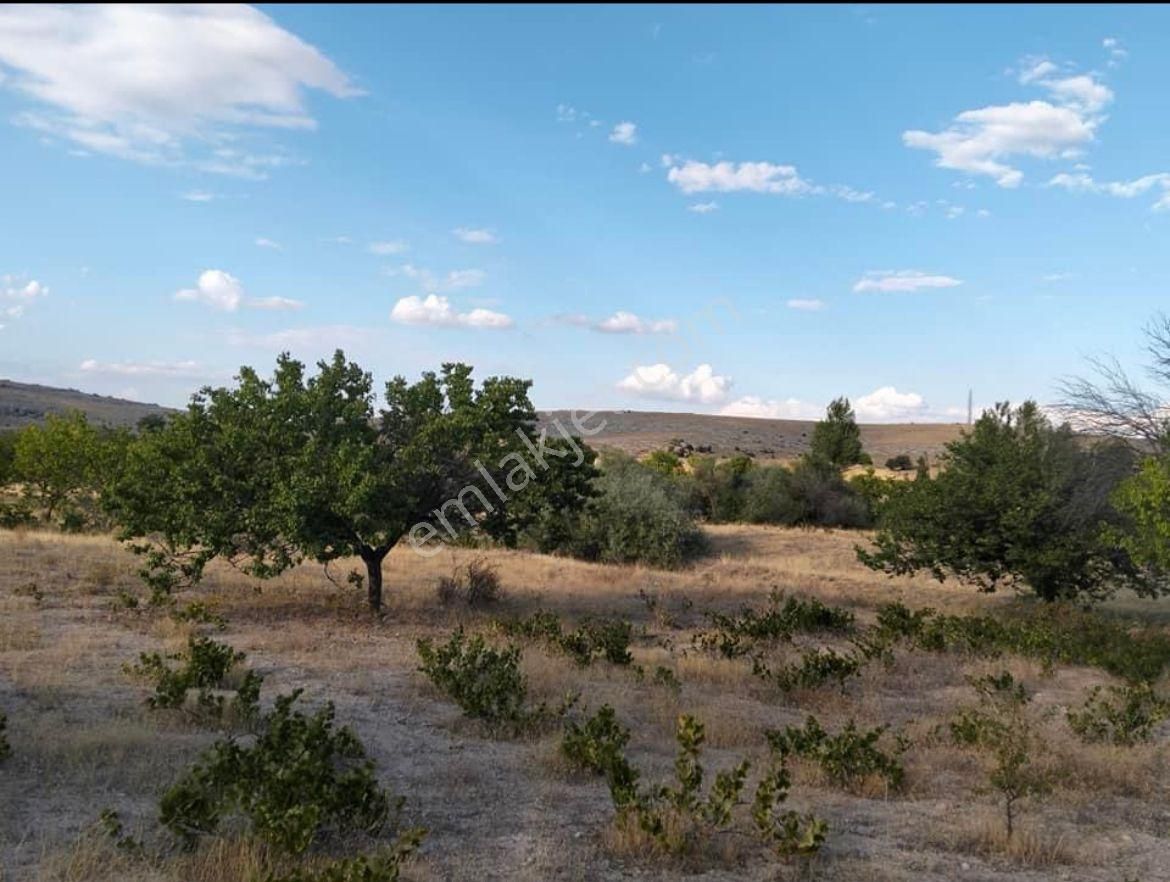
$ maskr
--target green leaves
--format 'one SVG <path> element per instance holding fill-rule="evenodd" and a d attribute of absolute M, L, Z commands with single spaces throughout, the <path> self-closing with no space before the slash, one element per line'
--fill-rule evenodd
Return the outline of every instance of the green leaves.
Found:
<path fill-rule="evenodd" d="M 1141 593 L 1156 593 L 1164 587 L 1146 578 L 1129 556 L 1106 535 L 1123 520 L 1110 501 L 1110 494 L 1132 469 L 1132 455 L 1119 445 L 1083 446 L 1067 426 L 1053 428 L 1034 403 L 1027 402 L 1013 412 L 1005 403 L 983 414 L 970 431 L 949 445 L 938 477 L 922 474 L 882 503 L 880 528 L 872 549 L 858 549 L 858 557 L 870 567 L 895 575 L 926 570 L 940 580 L 953 576 L 986 591 L 1027 584 L 1041 599 L 1100 598 L 1125 585 Z"/>
<path fill-rule="evenodd" d="M 329 703 L 310 716 L 293 709 L 301 690 L 276 698 L 275 709 L 263 719 L 256 742 L 248 748 L 231 739 L 217 741 L 164 795 L 160 803 L 161 823 L 190 844 L 202 835 L 214 832 L 224 818 L 234 814 L 244 816 L 254 833 L 282 851 L 292 854 L 304 853 L 315 839 L 331 831 L 345 836 L 357 832 L 376 834 L 387 822 L 391 809 L 390 799 L 376 781 L 373 765 L 355 734 L 347 727 L 335 728 L 333 706 Z"/>
<path fill-rule="evenodd" d="M 825 418 L 815 424 L 809 443 L 808 459 L 813 464 L 827 469 L 839 471 L 854 464 L 868 464 L 871 460 L 863 451 L 860 433 L 854 412 L 847 398 L 842 397 L 834 400 L 828 405 Z"/>

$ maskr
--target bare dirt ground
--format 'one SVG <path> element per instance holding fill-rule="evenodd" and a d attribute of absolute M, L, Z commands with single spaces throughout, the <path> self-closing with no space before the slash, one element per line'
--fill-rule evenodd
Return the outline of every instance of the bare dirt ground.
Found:
<path fill-rule="evenodd" d="M 730 456 L 738 452 L 749 453 L 757 458 L 790 461 L 807 451 L 814 422 L 718 416 L 700 414 L 627 411 L 600 411 L 588 419 L 584 425 L 592 427 L 604 424 L 604 430 L 587 440 L 595 447 L 611 447 L 639 457 L 678 438 L 695 446 L 709 445 L 717 456 Z M 860 426 L 864 448 L 879 466 L 892 456 L 907 453 L 914 459 L 925 453 L 933 460 L 947 443 L 959 436 L 963 424 L 873 424 Z M 548 411 L 540 413 L 541 425 L 550 426 L 556 421 L 567 427 L 572 427 L 572 411 Z"/>
<path fill-rule="evenodd" d="M 826 880 L 1170 880 L 1170 779 L 1165 728 L 1153 744 L 1129 748 L 1083 745 L 1072 736 L 1059 710 L 1082 703 L 1088 688 L 1111 679 L 1095 669 L 1059 667 L 1050 674 L 1027 660 L 899 653 L 892 667 L 872 665 L 842 693 L 828 688 L 787 700 L 751 675 L 749 661 L 716 659 L 689 648 L 704 611 L 760 604 L 775 587 L 848 607 L 866 620 L 877 603 L 895 599 L 957 611 L 986 610 L 1013 602 L 926 580 L 888 580 L 864 570 L 852 557 L 857 534 L 724 526 L 710 530 L 717 553 L 691 569 L 673 574 L 635 567 L 606 567 L 518 552 L 486 552 L 502 577 L 506 598 L 488 613 L 438 607 L 435 581 L 476 552 L 454 549 L 428 561 L 400 549 L 387 561 L 387 616 L 371 621 L 354 591 L 335 587 L 309 565 L 263 585 L 217 567 L 201 592 L 230 622 L 219 638 L 248 653 L 248 665 L 266 675 L 262 701 L 298 685 L 310 706 L 330 699 L 371 750 L 384 785 L 407 798 L 406 821 L 429 829 L 420 857 L 405 870 L 409 880 L 821 879 Z M 0 532 L 0 707 L 8 716 L 13 755 L 0 768 L 0 879 L 50 882 L 249 879 L 249 858 L 245 846 L 143 866 L 114 853 L 90 832 L 102 808 L 119 809 L 130 833 L 157 839 L 157 796 L 217 734 L 161 717 L 142 706 L 146 691 L 120 670 L 141 651 L 178 649 L 190 630 L 159 610 L 119 608 L 114 598 L 120 588 L 136 589 L 135 560 L 108 538 Z M 672 764 L 674 720 L 691 712 L 707 724 L 707 774 L 747 756 L 763 765 L 765 729 L 801 721 L 811 711 L 832 731 L 854 717 L 863 727 L 887 723 L 912 737 L 905 791 L 849 793 L 830 787 L 814 768 L 798 767 L 790 805 L 825 817 L 831 827 L 824 851 L 808 866 L 779 862 L 752 841 L 728 836 L 687 861 L 649 860 L 624 850 L 613 834 L 613 810 L 603 781 L 570 773 L 558 759 L 556 731 L 512 740 L 486 737 L 417 672 L 416 638 L 445 636 L 458 624 L 484 629 L 492 618 L 527 615 L 540 607 L 572 620 L 599 613 L 625 616 L 641 627 L 632 650 L 639 665 L 671 668 L 682 685 L 678 693 L 601 661 L 583 669 L 535 644 L 525 645 L 524 663 L 534 698 L 553 701 L 574 688 L 591 709 L 609 701 L 632 731 L 631 755 L 650 780 L 665 780 Z M 1054 713 L 1044 726 L 1057 783 L 1053 794 L 1025 804 L 1015 846 L 1004 850 L 994 796 L 981 790 L 982 760 L 929 734 L 975 696 L 964 678 L 1007 667 Z M 1125 609 L 1165 621 L 1165 604 L 1130 602 Z"/>

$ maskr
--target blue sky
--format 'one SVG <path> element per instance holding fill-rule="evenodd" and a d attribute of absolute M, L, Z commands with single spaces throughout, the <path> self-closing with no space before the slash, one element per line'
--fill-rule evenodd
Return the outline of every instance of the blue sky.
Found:
<path fill-rule="evenodd" d="M 180 405 L 199 384 L 228 382 L 240 363 L 268 367 L 281 349 L 314 360 L 341 346 L 382 380 L 463 359 L 485 374 L 530 376 L 536 405 L 706 411 L 766 416 L 815 416 L 832 396 L 849 394 L 864 420 L 939 420 L 964 415 L 968 387 L 981 403 L 1055 396 L 1054 383 L 1100 351 L 1140 364 L 1140 326 L 1165 303 L 1170 271 L 1170 123 L 1165 110 L 1170 10 L 1164 7 L 520 7 L 259 7 L 252 8 L 8 7 L 0 10 L 0 351 L 0 376 Z"/>

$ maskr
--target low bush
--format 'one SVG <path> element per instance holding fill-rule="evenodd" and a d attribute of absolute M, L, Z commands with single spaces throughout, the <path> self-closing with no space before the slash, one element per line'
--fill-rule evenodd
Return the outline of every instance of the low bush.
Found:
<path fill-rule="evenodd" d="M 456 702 L 468 717 L 480 720 L 494 727 L 510 727 L 515 730 L 525 729 L 563 716 L 576 702 L 578 695 L 568 694 L 557 708 L 551 708 L 543 703 L 534 707 L 527 707 L 527 683 L 520 669 L 521 652 L 518 646 L 510 645 L 501 650 L 488 646 L 482 635 L 466 636 L 460 627 L 445 644 L 436 645 L 428 638 L 419 639 L 417 649 L 422 662 L 420 669 L 439 690 Z"/>
<path fill-rule="evenodd" d="M 221 614 L 217 613 L 211 605 L 202 601 L 191 601 L 184 606 L 171 611 L 171 616 L 173 620 L 180 623 L 201 624 L 209 625 L 220 631 L 225 630 L 227 625 L 227 619 Z"/>
<path fill-rule="evenodd" d="M 7 737 L 7 718 L 5 714 L 0 713 L 0 762 L 12 755 L 12 749 Z"/>
<path fill-rule="evenodd" d="M 569 763 L 580 769 L 620 780 L 627 776 L 614 773 L 615 767 L 624 761 L 624 750 L 630 738 L 630 731 L 618 722 L 613 708 L 607 703 L 581 725 L 571 721 L 566 722 L 561 744 L 561 753 Z"/>
<path fill-rule="evenodd" d="M 811 633 L 824 632 L 844 634 L 853 631 L 855 619 L 853 613 L 843 608 L 829 606 L 814 598 L 785 597 L 784 593 L 775 591 L 770 595 L 767 607 L 761 612 L 746 607 L 736 616 L 709 612 L 708 618 L 714 628 L 695 634 L 694 642 L 697 647 L 716 652 L 728 659 L 748 654 L 758 641 L 790 640 L 795 633 Z"/>
<path fill-rule="evenodd" d="M 831 735 L 824 730 L 817 719 L 810 714 L 803 727 L 789 726 L 782 730 L 774 730 L 766 733 L 771 749 L 780 761 L 796 756 L 815 762 L 835 786 L 846 788 L 856 788 L 869 776 L 881 777 L 891 789 L 899 789 L 904 779 L 904 768 L 899 758 L 910 745 L 899 737 L 892 752 L 883 751 L 878 744 L 888 727 L 882 726 L 867 730 L 859 730 L 852 719 L 839 734 Z"/>
<path fill-rule="evenodd" d="M 1170 717 L 1170 700 L 1158 696 L 1147 682 L 1123 687 L 1110 687 L 1106 691 L 1099 686 L 1094 688 L 1081 709 L 1067 711 L 1067 719 L 1074 732 L 1087 742 L 1106 742 L 1118 745 L 1130 746 L 1149 740 L 1158 724 Z"/>
<path fill-rule="evenodd" d="M 232 687 L 232 676 L 245 659 L 245 654 L 209 638 L 191 636 L 186 650 L 174 654 L 141 653 L 137 665 L 125 665 L 128 674 L 153 682 L 155 691 L 146 702 L 153 709 L 186 709 L 198 718 L 222 720 L 229 709 L 238 720 L 245 721 L 255 718 L 263 677 L 255 672 L 246 672 L 236 685 Z M 193 709 L 188 706 L 189 692 L 198 690 Z M 223 693 L 234 690 L 235 696 L 229 704 Z M 175 661 L 182 663 L 174 668 L 167 663 Z"/>
<path fill-rule="evenodd" d="M 765 843 L 781 857 L 809 857 L 816 854 L 824 844 L 828 830 L 827 822 L 810 814 L 800 814 L 794 810 L 781 808 L 786 802 L 791 782 L 789 771 L 784 763 L 774 761 L 758 785 L 752 805 L 752 818 L 758 834 Z"/>
<path fill-rule="evenodd" d="M 956 743 L 976 748 L 989 757 L 988 786 L 999 794 L 1004 814 L 1007 840 L 1012 840 L 1019 800 L 1046 793 L 1050 785 L 1048 775 L 1033 761 L 1045 748 L 1027 713 L 1030 696 L 1008 671 L 995 675 L 989 675 L 969 681 L 979 695 L 979 705 L 962 711 L 950 724 L 951 736 Z"/>
<path fill-rule="evenodd" d="M 309 716 L 293 708 L 302 690 L 276 698 L 274 710 L 262 719 L 255 741 L 248 747 L 231 738 L 217 741 L 166 791 L 160 802 L 161 824 L 188 844 L 216 831 L 228 818 L 239 817 L 252 833 L 283 853 L 303 854 L 313 842 L 329 834 L 345 837 L 358 833 L 377 834 L 388 822 L 393 802 L 376 780 L 373 764 L 357 736 L 348 727 L 336 727 L 333 704 L 328 704 Z"/>
<path fill-rule="evenodd" d="M 753 659 L 753 674 L 773 684 L 785 694 L 798 690 L 814 690 L 835 681 L 843 692 L 848 679 L 860 674 L 866 659 L 858 653 L 840 653 L 830 648 L 808 650 L 802 653 L 798 662 L 790 663 L 772 670 L 759 655 Z"/>
<path fill-rule="evenodd" d="M 549 646 L 569 656 L 581 666 L 587 666 L 596 658 L 604 658 L 611 663 L 622 666 L 630 665 L 633 659 L 629 651 L 633 630 L 631 623 L 620 619 L 588 619 L 575 629 L 566 631 L 556 613 L 537 611 L 527 619 L 497 623 L 506 635 L 544 641 Z"/>
<path fill-rule="evenodd" d="M 913 610 L 897 603 L 880 606 L 875 634 L 892 642 L 905 641 L 916 648 L 932 651 L 955 651 L 990 656 L 1009 652 L 1038 660 L 1049 666 L 1058 663 L 1094 666 L 1134 683 L 1150 682 L 1159 678 L 1170 662 L 1170 634 L 1158 629 L 1129 627 L 1099 614 L 1056 605 L 1010 618 L 946 615 L 929 608 Z"/>
<path fill-rule="evenodd" d="M 911 456 L 906 453 L 902 453 L 889 458 L 885 463 L 885 467 L 890 470 L 897 471 L 908 471 L 914 469 L 914 462 Z"/>
<path fill-rule="evenodd" d="M 428 638 L 419 639 L 417 649 L 422 662 L 420 669 L 439 690 L 456 702 L 467 716 L 493 723 L 521 723 L 526 715 L 527 684 L 519 666 L 521 655 L 520 647 L 514 645 L 498 650 L 486 644 L 482 635 L 466 636 L 460 627 L 446 643 L 437 646 Z"/>

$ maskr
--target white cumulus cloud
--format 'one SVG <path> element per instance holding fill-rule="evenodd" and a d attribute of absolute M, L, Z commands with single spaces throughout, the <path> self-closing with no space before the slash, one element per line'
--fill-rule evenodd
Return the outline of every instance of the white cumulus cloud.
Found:
<path fill-rule="evenodd" d="M 802 195 L 812 191 L 812 186 L 799 175 L 795 167 L 790 165 L 779 165 L 768 162 L 735 162 L 722 161 L 711 164 L 690 160 L 675 165 L 675 157 L 663 156 L 663 162 L 668 164 L 667 180 L 685 193 L 746 191 L 784 195 Z"/>
<path fill-rule="evenodd" d="M 907 147 L 929 150 L 937 154 L 935 164 L 940 167 L 993 178 L 1000 187 L 1016 188 L 1023 179 L 1023 172 L 1013 164 L 1015 157 L 1028 157 L 1048 160 L 1075 156 L 1094 139 L 1096 130 L 1104 120 L 1102 112 L 1113 100 L 1115 94 L 1092 74 L 1061 76 L 1058 66 L 1046 59 L 1028 59 L 1019 74 L 1020 83 L 1045 89 L 1051 100 L 1036 100 L 988 106 L 959 113 L 949 127 L 939 132 L 908 130 L 903 133 L 903 142 Z"/>
<path fill-rule="evenodd" d="M 216 269 L 209 269 L 201 273 L 194 287 L 178 290 L 174 296 L 174 300 L 201 302 L 219 310 L 233 312 L 237 310 L 243 301 L 244 293 L 243 286 L 237 278 L 226 272 Z"/>
<path fill-rule="evenodd" d="M 498 329 L 510 328 L 514 324 L 512 319 L 503 313 L 481 308 L 477 308 L 462 313 L 457 311 L 445 296 L 430 294 L 424 298 L 414 295 L 401 298 L 395 303 L 391 313 L 391 320 L 401 324 Z"/>
<path fill-rule="evenodd" d="M 8 73 L 0 85 L 28 98 L 32 108 L 17 116 L 17 122 L 82 149 L 155 165 L 184 165 L 214 172 L 262 179 L 270 169 L 292 162 L 277 150 L 253 154 L 231 147 L 245 133 L 253 142 L 258 132 L 316 128 L 316 122 L 305 107 L 304 91 L 319 90 L 340 98 L 361 94 L 346 75 L 320 51 L 286 30 L 256 8 L 248 5 L 150 5 L 146 4 L 28 5 L 0 7 L 0 73 Z"/>
<path fill-rule="evenodd" d="M 928 415 L 928 407 L 922 396 L 913 392 L 899 392 L 894 386 L 884 386 L 858 398 L 852 404 L 860 422 L 885 422 L 908 421 Z"/>
<path fill-rule="evenodd" d="M 732 385 L 732 378 L 715 374 L 711 364 L 699 364 L 690 374 L 679 374 L 665 363 L 642 366 L 636 366 L 630 374 L 617 383 L 617 389 L 645 398 L 703 404 L 718 404 L 726 399 Z"/>
<path fill-rule="evenodd" d="M 823 408 L 796 398 L 778 399 L 767 399 L 757 396 L 745 396 L 723 406 L 719 411 L 719 415 L 765 419 L 813 420 L 823 415 Z"/>
<path fill-rule="evenodd" d="M 672 319 L 654 320 L 646 320 L 631 312 L 619 310 L 612 315 L 593 325 L 593 329 L 604 333 L 619 334 L 641 334 L 674 333 L 677 329 L 677 322 Z"/>
<path fill-rule="evenodd" d="M 924 289 L 938 289 L 955 287 L 963 284 L 961 280 L 945 275 L 925 273 L 917 270 L 901 270 L 899 271 L 870 271 L 854 284 L 853 291 L 858 293 L 869 292 L 913 292 Z"/>

